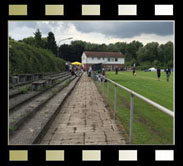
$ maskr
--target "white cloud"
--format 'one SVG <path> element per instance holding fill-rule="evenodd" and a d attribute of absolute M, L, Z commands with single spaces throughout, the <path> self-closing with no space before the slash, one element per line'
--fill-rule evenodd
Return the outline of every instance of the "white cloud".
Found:
<path fill-rule="evenodd" d="M 80 22 L 62 21 L 20 21 L 14 22 L 16 21 L 10 21 L 9 24 L 9 35 L 16 40 L 20 40 L 27 37 L 32 36 L 34 36 L 34 32 L 39 28 L 42 33 L 42 36 L 45 37 L 47 36 L 48 32 L 52 31 L 55 35 L 55 36 L 57 43 L 62 39 L 66 38 L 73 37 L 73 41 L 74 40 L 80 40 L 88 42 L 101 44 L 104 43 L 106 44 L 118 42 L 126 42 L 128 43 L 134 40 L 138 40 L 144 44 L 155 41 L 153 42 L 165 43 L 169 41 L 173 41 L 173 35 L 162 35 L 142 33 L 140 35 L 126 38 L 122 37 L 115 37 L 113 34 L 109 35 L 111 34 L 106 35 L 106 34 L 99 31 L 93 31 L 87 32 L 81 31 L 76 28 L 76 22 L 78 26 Z M 102 21 L 101 24 L 94 22 L 89 22 L 89 25 L 98 26 L 99 29 L 101 29 L 100 27 L 106 28 L 102 25 Z M 60 43 L 61 44 L 65 44 L 63 43 L 69 44 L 72 40 L 66 40 Z M 118 31 L 119 34 L 119 28 L 117 31 Z M 97 27 L 94 28 L 97 29 Z"/>
<path fill-rule="evenodd" d="M 33 34 L 35 31 L 35 29 L 31 27 L 25 26 L 16 26 L 18 25 L 14 22 L 10 22 L 9 25 L 9 36 L 10 36 L 16 40 L 20 40 L 24 38 L 29 36 L 33 36 Z"/>
<path fill-rule="evenodd" d="M 112 38 L 109 40 L 107 41 L 110 43 L 121 42 L 125 42 L 129 43 L 133 41 L 133 40 L 137 40 L 143 43 L 144 44 L 146 44 L 152 42 L 158 42 L 159 44 L 163 44 L 169 41 L 175 42 L 174 41 L 174 36 L 172 35 L 165 36 L 161 36 L 153 34 L 141 34 L 140 36 L 136 36 L 131 38 Z"/>

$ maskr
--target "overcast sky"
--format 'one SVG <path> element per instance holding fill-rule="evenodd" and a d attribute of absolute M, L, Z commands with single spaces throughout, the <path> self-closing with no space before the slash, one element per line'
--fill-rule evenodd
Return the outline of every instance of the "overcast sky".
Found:
<path fill-rule="evenodd" d="M 174 23 L 169 21 L 152 21 L 147 21 L 143 22 L 139 21 L 9 21 L 9 34 L 13 39 L 18 40 L 31 36 L 34 36 L 34 32 L 39 28 L 41 32 L 43 37 L 46 37 L 49 31 L 54 32 L 57 43 L 62 39 L 72 37 L 74 39 L 66 41 L 63 41 L 59 44 L 65 44 L 63 43 L 69 44 L 72 40 L 80 40 L 88 42 L 101 44 L 104 43 L 106 44 L 118 42 L 126 42 L 128 43 L 134 40 L 137 40 L 145 44 L 149 42 L 158 42 L 161 44 L 170 41 L 174 42 Z"/>

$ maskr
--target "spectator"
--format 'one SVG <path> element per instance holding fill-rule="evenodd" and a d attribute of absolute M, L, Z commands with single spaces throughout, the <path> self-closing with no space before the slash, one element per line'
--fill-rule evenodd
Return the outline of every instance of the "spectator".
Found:
<path fill-rule="evenodd" d="M 116 74 L 118 74 L 118 67 L 116 67 L 115 70 Z"/>
<path fill-rule="evenodd" d="M 133 67 L 133 76 L 136 76 L 135 67 Z"/>
<path fill-rule="evenodd" d="M 102 71 L 102 75 L 104 76 L 101 81 L 103 81 L 104 78 L 104 82 L 108 82 L 107 81 L 105 78 L 105 68 L 103 68 Z"/>
<path fill-rule="evenodd" d="M 161 71 L 158 67 L 157 72 L 158 81 L 160 81 Z"/>
<path fill-rule="evenodd" d="M 167 68 L 166 71 L 167 82 L 169 82 L 170 70 L 170 68 Z"/>
<path fill-rule="evenodd" d="M 92 77 L 91 76 L 92 69 L 91 66 L 89 66 L 88 73 L 88 77 Z"/>
<path fill-rule="evenodd" d="M 102 71 L 102 75 L 105 76 L 105 68 L 103 68 Z"/>
<path fill-rule="evenodd" d="M 75 74 L 76 78 L 77 76 L 76 72 L 75 67 L 73 67 L 71 73 L 73 77 Z"/>
<path fill-rule="evenodd" d="M 84 70 L 83 67 L 81 65 L 81 71 L 83 74 Z"/>
<path fill-rule="evenodd" d="M 69 68 L 69 70 L 72 74 L 72 65 L 70 63 Z"/>

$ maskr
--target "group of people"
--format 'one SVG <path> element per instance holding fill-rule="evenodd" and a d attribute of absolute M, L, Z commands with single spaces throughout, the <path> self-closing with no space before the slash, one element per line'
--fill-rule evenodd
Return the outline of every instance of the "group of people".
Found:
<path fill-rule="evenodd" d="M 166 79 L 168 83 L 169 81 L 169 79 L 171 72 L 170 68 L 168 68 L 164 70 L 166 73 Z M 161 68 L 160 70 L 158 67 L 157 72 L 158 81 L 160 81 L 161 72 Z M 136 75 L 135 67 L 133 67 L 132 73 L 133 71 L 133 76 L 137 76 Z"/>
<path fill-rule="evenodd" d="M 169 81 L 169 79 L 171 72 L 170 68 L 168 68 L 164 70 L 166 73 L 166 79 L 168 83 Z M 158 81 L 160 81 L 161 71 L 160 67 L 159 69 L 158 67 L 157 72 Z M 133 76 L 137 76 L 136 75 L 135 67 L 133 67 L 132 73 L 133 71 Z"/>
<path fill-rule="evenodd" d="M 77 71 L 83 72 L 83 67 L 82 66 L 74 65 L 70 64 L 72 63 L 67 62 L 65 68 L 65 70 L 70 72 L 72 75 L 73 77 L 74 75 L 77 76 Z"/>
<path fill-rule="evenodd" d="M 169 79 L 171 72 L 170 68 L 166 68 L 168 69 L 165 69 L 166 75 L 166 79 L 168 83 L 169 81 Z M 157 72 L 158 81 L 160 81 L 161 72 L 161 68 L 160 70 L 158 67 Z"/>
<path fill-rule="evenodd" d="M 169 79 L 171 72 L 170 68 L 166 68 L 168 69 L 165 69 L 166 75 L 166 79 L 168 83 L 169 81 Z M 161 68 L 160 70 L 158 67 L 157 72 L 158 81 L 160 81 L 161 73 Z M 90 65 L 87 71 L 88 75 L 88 77 L 91 77 L 92 68 Z M 136 70 L 134 66 L 132 72 L 134 77 L 135 75 L 136 77 Z M 103 66 L 102 71 L 102 75 L 105 76 L 105 69 Z M 115 69 L 115 74 L 119 74 L 118 73 L 119 70 L 117 66 Z"/>

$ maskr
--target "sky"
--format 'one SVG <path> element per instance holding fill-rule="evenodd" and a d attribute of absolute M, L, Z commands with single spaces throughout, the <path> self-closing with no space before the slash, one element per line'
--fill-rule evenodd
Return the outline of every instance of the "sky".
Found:
<path fill-rule="evenodd" d="M 60 42 L 60 44 L 70 44 L 70 42 L 76 40 L 80 40 L 93 43 L 102 44 L 107 44 L 119 42 L 125 42 L 129 43 L 134 40 L 137 40 L 143 43 L 144 45 L 150 42 L 157 42 L 163 44 L 169 41 L 174 42 L 174 22 L 170 21 L 111 21 L 9 21 L 9 36 L 16 40 L 21 40 L 27 37 L 34 36 L 34 32 L 39 28 L 42 34 L 42 37 L 47 37 L 49 31 L 54 33 L 57 44 L 63 39 L 72 37 L 72 40 L 65 40 Z"/>

